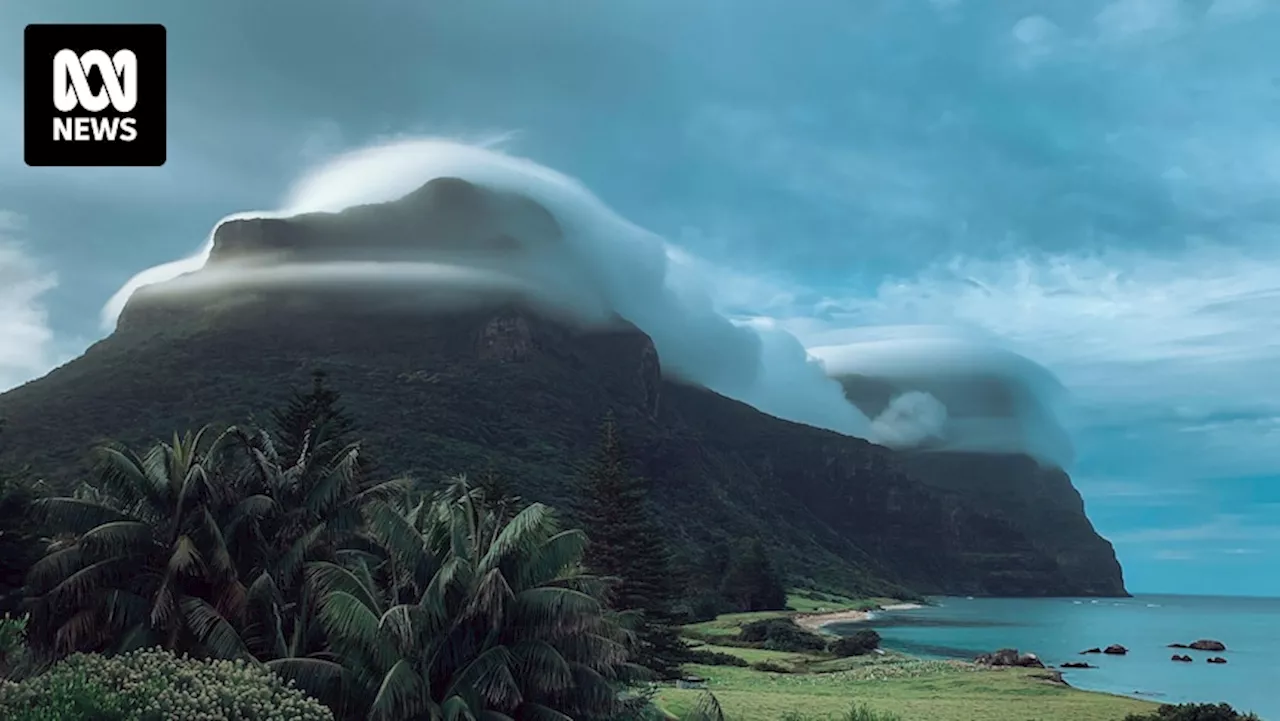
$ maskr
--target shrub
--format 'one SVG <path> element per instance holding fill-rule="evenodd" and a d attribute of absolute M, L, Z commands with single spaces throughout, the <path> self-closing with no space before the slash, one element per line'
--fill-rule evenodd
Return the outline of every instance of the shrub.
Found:
<path fill-rule="evenodd" d="M 854 704 L 849 711 L 839 717 L 837 721 L 902 721 L 901 717 L 891 712 L 878 712 L 861 704 Z M 810 721 L 809 717 L 793 711 L 784 714 L 779 721 Z"/>
<path fill-rule="evenodd" d="M 1195 704 L 1190 703 L 1175 705 L 1162 705 L 1152 714 L 1132 714 L 1126 717 L 1125 721 L 1261 721 L 1254 713 L 1243 714 L 1233 709 L 1230 705 L 1225 703 L 1213 704 Z"/>
<path fill-rule="evenodd" d="M 749 665 L 746 660 L 736 655 L 703 649 L 691 649 L 686 652 L 686 659 L 688 663 L 705 665 L 745 667 Z"/>
<path fill-rule="evenodd" d="M 333 721 L 329 709 L 295 689 L 264 668 L 240 661 L 203 661 L 176 657 L 165 651 L 150 649 L 109 657 L 92 654 L 75 654 L 43 673 L 20 683 L 7 683 L 0 687 L 0 718 L 27 721 L 247 721 Z"/>
<path fill-rule="evenodd" d="M 0 681 L 0 716 L 7 721 L 161 721 L 161 716 L 154 714 L 130 713 L 130 699 L 110 689 L 92 677 L 88 669 L 78 668 L 51 677 L 36 690 L 24 684 Z"/>
<path fill-rule="evenodd" d="M 13 618 L 6 614 L 0 619 L 0 679 L 14 679 L 21 676 L 27 665 L 29 658 L 26 641 L 26 635 L 27 617 Z"/>
<path fill-rule="evenodd" d="M 759 671 L 771 673 L 791 673 L 794 671 L 789 667 L 769 661 L 762 661 L 751 664 L 751 668 Z"/>
<path fill-rule="evenodd" d="M 769 618 L 745 624 L 740 631 L 739 640 L 760 646 L 766 649 L 793 652 L 818 651 L 826 650 L 826 641 L 822 637 L 802 629 L 789 618 Z"/>
<path fill-rule="evenodd" d="M 842 637 L 832 642 L 830 646 L 830 652 L 839 657 L 846 657 L 863 655 L 870 652 L 879 647 L 881 638 L 876 631 L 868 629 L 861 629 L 850 636 Z"/>

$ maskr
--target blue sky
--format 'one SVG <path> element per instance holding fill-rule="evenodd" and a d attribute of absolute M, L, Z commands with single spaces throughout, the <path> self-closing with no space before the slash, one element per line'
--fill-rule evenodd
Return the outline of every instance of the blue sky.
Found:
<path fill-rule="evenodd" d="M 44 0 L 0 7 L 0 199 L 0 388 L 37 376 L 100 336 L 99 308 L 136 271 L 195 251 L 215 221 L 233 211 L 275 207 L 296 177 L 337 152 L 390 138 L 424 133 L 474 139 L 511 132 L 508 149 L 578 178 L 615 209 L 707 261 L 725 312 L 772 317 L 811 346 L 840 343 L 851 327 L 870 324 L 946 324 L 992 335 L 1055 372 L 1077 401 L 1068 419 L 1079 457 L 1071 471 L 1098 528 L 1116 543 L 1132 591 L 1280 594 L 1280 204 L 1280 50 L 1280 6 L 1261 0 L 867 0 L 855 3 L 820 0 L 670 0 L 276 1 Z M 21 158 L 21 32 L 27 22 L 163 22 L 169 30 L 169 163 L 160 169 L 30 169 Z"/>

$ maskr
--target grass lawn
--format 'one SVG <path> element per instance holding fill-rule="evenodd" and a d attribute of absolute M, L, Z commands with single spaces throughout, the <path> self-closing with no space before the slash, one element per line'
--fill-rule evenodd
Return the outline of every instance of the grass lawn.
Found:
<path fill-rule="evenodd" d="M 788 597 L 788 607 L 802 613 L 830 612 L 848 610 L 872 610 L 882 605 L 896 603 L 896 599 L 882 598 L 858 599 L 831 594 L 823 594 L 804 592 L 792 592 Z"/>
<path fill-rule="evenodd" d="M 831 612 L 849 610 L 870 610 L 896 601 L 888 598 L 858 599 L 826 594 L 811 594 L 803 592 L 794 592 L 788 595 L 788 606 L 792 611 L 765 611 L 722 615 L 713 620 L 685 626 L 685 632 L 689 637 L 706 639 L 711 638 L 736 636 L 743 625 L 761 619 L 782 617 L 799 613 Z"/>
<path fill-rule="evenodd" d="M 846 671 L 827 673 L 773 674 L 743 668 L 691 666 L 689 672 L 705 678 L 724 711 L 727 721 L 778 721 L 788 714 L 797 714 L 809 721 L 835 719 L 847 712 L 856 701 L 875 711 L 896 713 L 904 721 L 1121 721 L 1128 713 L 1152 711 L 1156 705 L 1148 702 L 1077 690 L 1035 678 L 1036 671 L 1020 669 L 985 670 L 966 664 L 888 656 Z M 663 688 L 657 702 L 676 717 L 683 717 L 694 708 L 702 691 Z"/>
<path fill-rule="evenodd" d="M 763 619 L 789 616 L 789 612 L 779 611 L 764 611 L 721 615 L 714 620 L 683 626 L 685 634 L 693 638 L 720 637 L 736 637 L 744 624 Z"/>
<path fill-rule="evenodd" d="M 720 646 L 712 644 L 693 644 L 694 648 L 736 656 L 745 660 L 750 663 L 762 662 L 766 661 L 790 666 L 808 661 L 811 657 L 801 653 L 754 648 L 727 646 Z"/>

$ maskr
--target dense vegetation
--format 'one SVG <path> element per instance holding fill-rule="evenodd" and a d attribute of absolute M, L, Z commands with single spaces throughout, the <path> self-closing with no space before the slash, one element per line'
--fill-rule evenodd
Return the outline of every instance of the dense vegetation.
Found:
<path fill-rule="evenodd" d="M 93 654 L 75 654 L 39 675 L 19 683 L 0 682 L 0 718 L 10 721 L 181 721 L 202 720 L 269 721 L 332 721 L 334 715 L 322 704 L 283 682 L 279 677 L 262 666 L 239 661 L 182 659 L 165 650 L 149 649 L 109 657 Z"/>
<path fill-rule="evenodd" d="M 27 506 L 51 536 L 46 551 L 25 577 L 29 622 L 0 624 L 0 631 L 23 636 L 22 663 L 10 662 L 0 645 L 0 666 L 53 668 L 6 691 L 9 704 L 57 686 L 77 705 L 48 712 L 111 716 L 143 695 L 168 699 L 159 689 L 97 683 L 140 662 L 168 667 L 151 649 L 202 659 L 236 660 L 249 676 L 274 673 L 323 701 L 338 719 L 491 718 L 620 719 L 644 702 L 644 696 L 620 693 L 627 684 L 651 674 L 634 660 L 654 662 L 669 674 L 683 645 L 670 627 L 676 599 L 661 535 L 642 512 L 647 502 L 628 472 L 611 425 L 606 427 L 599 462 L 588 476 L 597 517 L 625 520 L 633 513 L 649 534 L 636 539 L 607 535 L 591 562 L 609 575 L 587 571 L 587 535 L 564 526 L 548 506 L 520 501 L 492 472 L 473 483 L 462 476 L 424 490 L 404 478 L 377 480 L 337 396 L 318 377 L 310 393 L 297 395 L 268 428 L 205 429 L 155 445 L 142 454 L 115 442 L 100 447 L 93 474 L 72 495 L 37 498 Z M 632 549 L 651 562 L 634 565 L 607 560 L 612 549 Z M 122 660 L 105 667 L 100 654 Z"/>
<path fill-rule="evenodd" d="M 587 564 L 591 571 L 614 580 L 609 591 L 611 605 L 635 613 L 633 659 L 666 679 L 679 676 L 679 665 L 687 656 L 677 628 L 679 595 L 673 560 L 650 503 L 645 481 L 629 472 L 614 418 L 608 417 L 602 428 L 599 451 L 588 472 L 582 495 L 581 516 L 591 540 L 587 555 Z M 785 606 L 785 594 L 775 607 Z"/>
<path fill-rule="evenodd" d="M 1225 703 L 1211 704 L 1199 704 L 1189 703 L 1176 705 L 1168 704 L 1160 706 L 1154 713 L 1146 714 L 1133 714 L 1127 717 L 1124 721 L 1262 721 L 1254 713 L 1241 713 Z"/>

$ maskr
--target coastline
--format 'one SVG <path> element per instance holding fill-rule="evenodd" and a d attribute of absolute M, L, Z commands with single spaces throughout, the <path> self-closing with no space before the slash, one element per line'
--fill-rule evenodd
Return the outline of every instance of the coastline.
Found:
<path fill-rule="evenodd" d="M 685 636 L 707 651 L 740 658 L 740 664 L 692 663 L 685 667 L 701 685 L 661 689 L 658 699 L 660 707 L 678 717 L 693 713 L 706 689 L 713 689 L 726 714 L 744 721 L 771 721 L 791 712 L 809 718 L 839 718 L 848 713 L 850 704 L 863 703 L 874 709 L 914 719 L 924 708 L 934 721 L 970 721 L 974 719 L 1069 718 L 1079 721 L 1116 721 L 1131 714 L 1153 713 L 1159 701 L 1115 691 L 1074 687 L 1052 669 L 1012 668 L 988 669 L 969 660 L 934 657 L 890 648 L 851 658 L 832 658 L 829 653 L 773 650 L 762 644 L 735 643 L 742 626 L 768 618 L 787 618 L 808 631 L 829 637 L 852 633 L 885 620 L 886 612 L 932 609 L 938 602 L 909 603 L 897 598 L 860 599 L 823 597 L 817 598 L 791 597 L 788 604 L 794 610 L 730 614 L 685 627 Z"/>
<path fill-rule="evenodd" d="M 793 621 L 801 627 L 811 631 L 821 631 L 827 626 L 839 623 L 861 623 L 872 619 L 877 611 L 903 611 L 924 608 L 924 605 L 915 603 L 897 603 L 878 606 L 870 610 L 845 610 L 817 613 L 801 613 L 792 617 Z"/>

